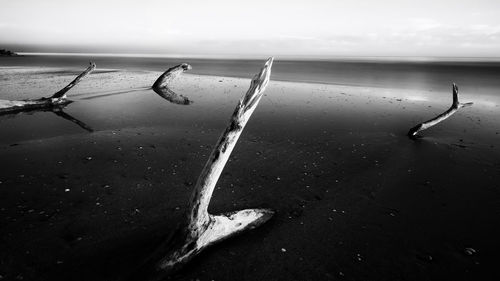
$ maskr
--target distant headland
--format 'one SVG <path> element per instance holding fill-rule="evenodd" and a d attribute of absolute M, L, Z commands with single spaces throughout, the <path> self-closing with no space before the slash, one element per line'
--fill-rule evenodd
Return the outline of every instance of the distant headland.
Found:
<path fill-rule="evenodd" d="M 7 56 L 11 57 L 16 56 L 21 56 L 16 53 L 9 50 L 4 49 L 0 49 L 0 56 Z"/>

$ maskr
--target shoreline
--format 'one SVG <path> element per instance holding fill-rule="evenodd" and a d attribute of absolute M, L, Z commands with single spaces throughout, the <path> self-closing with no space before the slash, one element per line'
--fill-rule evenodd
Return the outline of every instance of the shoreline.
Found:
<path fill-rule="evenodd" d="M 440 104 L 444 106 L 451 103 L 451 86 L 450 84 L 449 94 L 446 90 L 439 93 L 431 90 L 420 90 L 378 86 L 373 86 L 350 84 L 309 81 L 275 80 L 271 78 L 271 83 L 278 83 L 302 85 L 310 85 L 313 87 L 327 87 L 342 94 L 342 92 L 352 92 L 349 94 L 366 95 L 374 97 L 394 99 L 398 101 L 405 101 L 428 103 L 436 106 Z M 10 74 L 3 71 L 16 70 L 22 70 L 28 73 L 23 74 L 51 73 L 62 76 L 57 80 L 63 80 L 65 76 L 71 76 L 80 70 L 76 67 L 69 68 L 65 67 L 42 67 L 20 66 L 0 66 L 0 72 L 4 75 Z M 476 105 L 480 105 L 483 108 L 492 108 L 500 106 L 500 97 L 492 94 L 482 94 L 464 92 L 460 91 L 460 99 L 464 101 L 469 100 L 475 101 Z M 137 80 L 147 77 L 146 79 L 153 80 L 155 76 L 159 76 L 162 72 L 149 70 L 132 70 L 116 68 L 97 68 L 93 75 L 105 74 L 114 72 L 127 74 L 131 77 L 137 74 Z M 232 79 L 239 81 L 250 81 L 252 77 L 225 76 L 205 74 L 195 74 L 187 72 L 182 75 L 195 79 L 198 77 L 204 77 L 215 80 Z M 17 76 L 18 81 L 12 80 L 13 85 L 34 78 Z M 0 99 L 17 99 L 11 95 L 7 96 L 1 92 L 9 92 L 0 90 Z M 141 81 L 140 87 L 148 87 L 147 81 Z M 87 88 L 84 90 L 98 93 L 94 90 Z M 93 79 L 92 76 L 88 79 Z M 69 93 L 70 97 L 73 94 Z M 124 86 L 126 88 L 131 86 Z M 33 97 L 40 97 L 36 95 Z"/>
<path fill-rule="evenodd" d="M 275 66 L 272 79 L 278 81 L 302 82 L 320 84 L 343 85 L 358 85 L 375 88 L 382 88 L 387 87 L 404 90 L 415 90 L 439 92 L 449 91 L 452 83 L 456 83 L 464 93 L 481 93 L 496 96 L 500 87 L 500 82 L 497 78 L 500 74 L 500 65 L 459 63 L 455 64 L 435 64 L 426 62 L 416 63 L 354 62 L 332 61 L 296 61 L 278 60 Z M 89 60 L 94 60 L 99 68 L 114 69 L 124 69 L 130 71 L 156 71 L 163 72 L 170 66 L 177 65 L 184 62 L 189 62 L 193 67 L 192 74 L 243 78 L 248 79 L 252 77 L 255 70 L 259 68 L 260 60 L 183 59 L 179 58 L 98 57 L 88 57 L 83 56 L 48 56 L 26 57 L 13 60 L 9 59 L 0 59 L 0 65 L 36 66 L 74 68 L 81 65 L 87 65 Z"/>

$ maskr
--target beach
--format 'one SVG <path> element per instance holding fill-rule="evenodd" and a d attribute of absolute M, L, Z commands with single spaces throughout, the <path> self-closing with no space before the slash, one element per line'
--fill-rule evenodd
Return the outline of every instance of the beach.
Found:
<path fill-rule="evenodd" d="M 356 84 L 356 67 L 340 80 L 331 82 L 329 74 L 316 80 L 299 71 L 292 75 L 282 70 L 300 65 L 276 60 L 277 80 L 273 75 L 260 103 L 237 144 L 215 190 L 209 211 L 214 214 L 247 208 L 264 207 L 276 210 L 276 215 L 261 227 L 228 240 L 205 251 L 170 279 L 178 280 L 251 280 L 493 280 L 500 277 L 497 270 L 500 229 L 500 96 L 497 86 L 498 65 L 481 64 L 477 76 L 471 77 L 475 64 L 445 65 L 437 68 L 411 66 L 422 72 L 404 72 L 408 67 L 390 65 L 392 72 L 379 72 L 372 77 L 367 74 L 385 66 L 373 65 L 358 73 L 365 79 Z M 49 111 L 0 115 L 0 226 L 0 275 L 7 280 L 119 280 L 140 263 L 176 228 L 184 213 L 195 182 L 218 138 L 228 123 L 235 106 L 250 85 L 250 79 L 260 66 L 253 61 L 233 73 L 225 61 L 210 74 L 210 63 L 205 63 L 203 73 L 185 73 L 172 83 L 172 90 L 193 102 L 187 105 L 170 103 L 149 88 L 164 70 L 186 60 L 177 59 L 163 65 L 126 67 L 110 60 L 96 65 L 98 69 L 67 94 L 73 102 L 61 110 L 73 121 Z M 2 58 L 0 66 L 0 99 L 46 98 L 62 88 L 87 66 L 88 57 L 68 59 L 72 64 Z M 475 102 L 472 107 L 462 109 L 447 120 L 421 133 L 423 138 L 411 141 L 406 134 L 410 128 L 448 109 L 452 101 L 451 82 L 458 82 L 461 102 Z M 398 70 L 406 78 L 388 83 Z M 317 63 L 305 69 L 321 71 Z M 455 72 L 458 80 L 451 81 Z"/>

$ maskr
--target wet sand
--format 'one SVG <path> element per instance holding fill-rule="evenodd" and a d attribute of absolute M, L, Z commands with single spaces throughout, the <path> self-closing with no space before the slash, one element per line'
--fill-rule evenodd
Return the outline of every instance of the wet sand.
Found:
<path fill-rule="evenodd" d="M 461 110 L 448 120 L 423 132 L 424 138 L 413 142 L 405 136 L 409 128 L 446 110 L 451 105 L 451 91 L 441 92 L 271 81 L 261 102 L 244 131 L 220 180 L 211 204 L 211 212 L 215 213 L 254 207 L 268 207 L 278 211 L 273 219 L 261 227 L 224 242 L 206 251 L 171 279 L 178 280 L 389 280 L 483 280 L 500 278 L 497 270 L 500 232 L 500 132 L 499 97 L 462 92 L 461 102 L 474 101 L 474 107 Z M 100 69 L 67 94 L 74 102 L 62 111 L 92 128 L 93 133 L 51 112 L 0 116 L 0 155 L 3 164 L 0 173 L 0 275 L 7 280 L 119 280 L 146 257 L 158 243 L 172 232 L 184 212 L 195 181 L 219 135 L 225 127 L 238 100 L 248 88 L 249 79 L 185 75 L 174 83 L 173 90 L 193 101 L 190 105 L 171 104 L 148 88 L 161 72 Z M 62 68 L 1 67 L 0 72 L 0 99 L 17 99 L 50 96 L 82 70 Z M 473 248 L 476 253 L 468 254 L 466 248 Z"/>

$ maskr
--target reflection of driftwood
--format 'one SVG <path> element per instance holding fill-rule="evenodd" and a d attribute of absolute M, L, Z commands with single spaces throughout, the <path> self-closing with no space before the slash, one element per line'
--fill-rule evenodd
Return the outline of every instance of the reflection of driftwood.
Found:
<path fill-rule="evenodd" d="M 83 72 L 79 75 L 70 83 L 65 87 L 50 97 L 48 98 L 33 99 L 14 101 L 4 100 L 0 100 L 0 114 L 24 111 L 38 110 L 42 109 L 51 108 L 51 107 L 69 104 L 70 102 L 66 97 L 66 92 L 68 91 L 81 81 L 82 77 L 83 78 L 95 69 L 96 65 L 91 62 L 89 67 Z"/>
<path fill-rule="evenodd" d="M 153 88 L 154 91 L 160 96 L 166 100 L 172 103 L 183 105 L 188 105 L 193 102 L 191 101 L 186 97 L 180 94 L 178 94 L 173 91 L 167 87 L 164 87 L 160 88 Z"/>
<path fill-rule="evenodd" d="M 59 116 L 76 124 L 85 130 L 89 132 L 93 132 L 94 130 L 89 126 L 85 123 L 75 118 L 62 110 L 62 108 L 57 107 L 53 109 L 52 108 L 52 112 L 58 116 Z"/>
<path fill-rule="evenodd" d="M 416 134 L 421 131 L 429 128 L 448 118 L 456 112 L 461 108 L 470 106 L 474 103 L 471 102 L 467 103 L 460 103 L 458 99 L 458 89 L 457 85 L 453 83 L 453 102 L 450 108 L 446 111 L 432 119 L 417 125 L 409 130 L 408 135 L 411 138 L 415 138 L 419 135 Z"/>
<path fill-rule="evenodd" d="M 171 68 L 170 68 L 161 75 L 155 82 L 151 88 L 159 95 L 170 102 L 183 105 L 188 105 L 192 102 L 188 98 L 176 93 L 169 88 L 170 82 L 182 73 L 193 68 L 188 64 L 184 63 Z"/>
<path fill-rule="evenodd" d="M 253 78 L 249 90 L 239 102 L 232 116 L 229 124 L 218 141 L 198 179 L 192 195 L 186 219 L 175 232 L 172 238 L 158 249 L 141 269 L 133 275 L 132 280 L 158 280 L 179 268 L 198 254 L 208 246 L 246 230 L 255 228 L 270 219 L 275 212 L 268 209 L 249 209 L 217 215 L 208 214 L 208 207 L 218 179 L 236 143 L 246 124 L 259 102 L 268 83 L 270 77 L 273 58 L 270 58 L 260 72 Z"/>
<path fill-rule="evenodd" d="M 40 112 L 51 112 L 57 115 L 58 116 L 70 121 L 76 124 L 85 130 L 89 132 L 93 132 L 93 129 L 85 123 L 75 118 L 69 114 L 63 111 L 63 108 L 68 104 L 63 104 L 65 105 L 56 105 L 50 108 L 47 108 L 28 110 L 0 114 L 0 118 L 7 118 L 5 119 L 16 118 L 20 114 L 27 114 L 29 115 Z M 68 102 L 71 103 L 71 101 Z"/>

